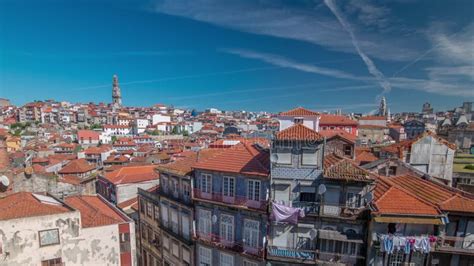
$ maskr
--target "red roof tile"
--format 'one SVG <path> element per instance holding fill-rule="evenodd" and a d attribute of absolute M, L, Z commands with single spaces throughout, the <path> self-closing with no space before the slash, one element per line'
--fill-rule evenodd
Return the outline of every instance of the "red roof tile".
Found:
<path fill-rule="evenodd" d="M 377 209 L 376 213 L 387 214 L 400 214 L 404 215 L 408 214 L 417 215 L 428 215 L 428 216 L 441 214 L 436 207 L 431 204 L 427 203 L 408 193 L 397 187 L 390 187 L 380 198 L 375 201 L 375 205 Z"/>
<path fill-rule="evenodd" d="M 375 180 L 370 176 L 372 175 L 366 170 L 361 168 L 353 161 L 347 158 L 341 157 L 335 154 L 331 154 L 324 157 L 324 178 L 331 179 L 351 181 L 362 181 L 366 182 Z"/>
<path fill-rule="evenodd" d="M 99 132 L 91 130 L 80 130 L 77 132 L 77 136 L 79 140 L 84 139 L 84 140 L 88 140 L 90 137 L 93 140 L 99 140 L 100 134 Z"/>
<path fill-rule="evenodd" d="M 268 177 L 269 173 L 269 154 L 267 150 L 261 150 L 253 145 L 245 144 L 236 144 L 233 148 L 225 149 L 215 153 L 214 155 L 207 159 L 200 161 L 193 166 L 193 168 L 200 169 L 233 173 L 238 173 L 248 175 L 252 175 Z"/>
<path fill-rule="evenodd" d="M 358 122 L 355 120 L 353 120 L 346 116 L 340 115 L 325 114 L 321 114 L 320 121 L 320 126 L 327 125 L 331 125 L 350 126 L 357 126 Z"/>
<path fill-rule="evenodd" d="M 61 202 L 57 205 L 48 203 L 44 203 L 37 199 L 32 193 L 28 192 L 19 192 L 7 196 L 1 199 L 0 200 L 0 220 L 5 220 L 21 218 L 30 217 L 41 216 L 64 213 L 72 211 L 63 204 Z"/>
<path fill-rule="evenodd" d="M 159 174 L 155 170 L 156 165 L 145 165 L 141 166 L 124 166 L 117 169 L 111 172 L 105 174 L 105 178 L 109 181 L 114 184 L 121 184 L 136 183 L 148 181 L 155 180 L 159 178 Z"/>
<path fill-rule="evenodd" d="M 60 174 L 76 174 L 85 173 L 93 170 L 97 167 L 89 163 L 84 159 L 82 158 L 83 159 L 79 159 L 73 160 L 71 161 L 58 172 Z"/>
<path fill-rule="evenodd" d="M 128 221 L 123 218 L 112 206 L 108 204 L 102 199 L 97 196 L 74 196 L 66 198 L 65 202 L 70 206 L 80 211 L 81 215 L 81 223 L 83 228 L 94 227 L 123 223 Z"/>
<path fill-rule="evenodd" d="M 296 124 L 292 126 L 281 131 L 276 134 L 276 138 L 279 140 L 289 140 L 293 141 L 312 140 L 322 140 L 323 136 L 317 132 L 301 124 Z"/>
<path fill-rule="evenodd" d="M 357 136 L 348 132 L 344 130 L 322 130 L 318 132 L 318 133 L 328 139 L 336 138 L 338 137 L 346 140 L 350 142 L 355 143 Z"/>
<path fill-rule="evenodd" d="M 318 116 L 321 115 L 317 112 L 312 111 L 304 108 L 302 107 L 297 107 L 297 108 L 284 112 L 282 112 L 278 115 L 285 116 Z"/>

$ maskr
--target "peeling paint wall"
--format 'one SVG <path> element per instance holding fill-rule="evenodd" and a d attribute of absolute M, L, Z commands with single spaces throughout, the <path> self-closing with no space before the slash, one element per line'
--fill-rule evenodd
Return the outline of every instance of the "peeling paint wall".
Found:
<path fill-rule="evenodd" d="M 107 226 L 86 228 L 81 228 L 80 219 L 80 214 L 77 210 L 66 213 L 37 217 L 33 217 L 4 221 L 0 221 L 0 241 L 3 248 L 3 252 L 0 256 L 0 266 L 33 265 L 41 265 L 41 261 L 57 258 L 61 258 L 64 265 L 120 265 L 120 259 L 119 230 L 117 224 Z M 60 243 L 48 246 L 39 247 L 39 230 L 58 229 L 59 233 Z M 133 251 L 135 243 L 131 243 Z"/>

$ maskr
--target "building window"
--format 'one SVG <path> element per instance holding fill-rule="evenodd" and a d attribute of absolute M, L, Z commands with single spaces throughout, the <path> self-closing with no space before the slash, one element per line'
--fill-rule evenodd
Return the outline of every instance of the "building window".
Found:
<path fill-rule="evenodd" d="M 205 235 L 205 236 L 210 234 L 211 232 L 211 211 L 204 210 L 200 209 L 199 211 L 198 209 L 198 230 L 199 234 Z"/>
<path fill-rule="evenodd" d="M 168 205 L 162 202 L 161 204 L 161 208 L 162 224 L 166 227 L 168 227 Z"/>
<path fill-rule="evenodd" d="M 190 254 L 190 250 L 187 248 L 183 246 L 182 249 L 182 254 L 183 252 L 182 258 L 184 262 L 190 264 L 191 258 Z"/>
<path fill-rule="evenodd" d="M 147 230 L 148 242 L 151 244 L 153 244 L 154 241 L 153 236 L 153 231 L 151 227 L 149 226 L 148 225 Z"/>
<path fill-rule="evenodd" d="M 350 156 L 351 158 L 352 154 L 352 145 L 344 145 L 343 147 L 344 151 L 344 155 L 346 156 Z"/>
<path fill-rule="evenodd" d="M 40 247 L 46 246 L 55 245 L 60 243 L 59 234 L 59 230 L 57 229 L 50 229 L 52 230 L 47 230 L 39 231 L 39 241 Z"/>
<path fill-rule="evenodd" d="M 141 199 L 140 200 L 139 204 L 140 206 L 140 212 L 144 214 L 145 214 L 145 200 Z M 102 193 L 105 194 L 107 193 Z"/>
<path fill-rule="evenodd" d="M 176 178 L 172 178 L 171 181 L 171 188 L 173 193 L 173 197 L 178 198 L 179 196 L 179 183 L 177 179 Z"/>
<path fill-rule="evenodd" d="M 260 201 L 260 188 L 261 182 L 258 180 L 248 180 L 248 191 L 247 198 L 250 200 L 256 201 Z"/>
<path fill-rule="evenodd" d="M 199 256 L 199 266 L 211 266 L 212 264 L 212 250 L 201 246 L 200 245 L 198 254 Z"/>
<path fill-rule="evenodd" d="M 303 118 L 299 118 L 301 117 L 297 118 L 294 118 L 293 122 L 296 124 L 303 124 L 304 121 Z"/>
<path fill-rule="evenodd" d="M 166 176 L 162 175 L 161 178 L 162 188 L 164 193 L 168 193 L 168 178 Z"/>
<path fill-rule="evenodd" d="M 120 233 L 120 251 L 121 253 L 126 252 L 130 252 L 130 234 L 128 233 Z"/>
<path fill-rule="evenodd" d="M 62 264 L 62 259 L 60 258 L 54 258 L 56 259 L 45 260 L 41 262 L 41 266 L 61 266 Z"/>
<path fill-rule="evenodd" d="M 303 150 L 302 155 L 302 165 L 317 165 L 317 152 L 314 150 Z"/>
<path fill-rule="evenodd" d="M 221 252 L 220 253 L 220 265 L 223 266 L 233 266 L 234 264 L 234 257 L 232 255 Z"/>
<path fill-rule="evenodd" d="M 243 266 L 257 266 L 259 265 L 255 262 L 253 262 L 246 260 L 243 261 Z"/>
<path fill-rule="evenodd" d="M 212 176 L 208 174 L 203 174 L 201 175 L 200 184 L 200 188 L 201 192 L 206 193 L 211 193 L 212 191 Z"/>
<path fill-rule="evenodd" d="M 170 209 L 171 217 L 170 221 L 171 220 L 172 229 L 173 233 L 178 234 L 179 232 L 179 225 L 178 216 L 178 212 L 176 208 L 177 207 L 171 206 Z"/>
<path fill-rule="evenodd" d="M 167 236 L 163 235 L 163 248 L 167 250 L 169 250 L 169 238 Z"/>
<path fill-rule="evenodd" d="M 389 166 L 388 173 L 389 176 L 393 176 L 397 174 L 396 173 L 397 167 L 395 166 Z"/>
<path fill-rule="evenodd" d="M 159 208 L 156 204 L 154 207 L 154 219 L 157 221 L 159 221 L 159 217 L 160 211 L 159 213 Z"/>
<path fill-rule="evenodd" d="M 223 196 L 230 197 L 234 197 L 235 181 L 236 180 L 232 177 L 223 177 Z"/>
<path fill-rule="evenodd" d="M 147 205 L 147 216 L 151 218 L 152 216 L 153 218 L 153 206 L 151 202 L 148 202 Z"/>
<path fill-rule="evenodd" d="M 353 208 L 357 208 L 361 206 L 361 195 L 357 193 L 349 192 L 347 192 L 346 197 L 346 207 Z"/>
<path fill-rule="evenodd" d="M 189 239 L 190 237 L 190 217 L 188 213 L 182 213 L 182 234 L 185 239 Z"/>
<path fill-rule="evenodd" d="M 183 182 L 183 197 L 185 201 L 190 201 L 191 197 L 191 193 L 190 184 L 186 182 Z"/>
<path fill-rule="evenodd" d="M 147 239 L 146 226 L 143 222 L 141 225 L 141 231 L 142 239 L 145 240 Z"/>
<path fill-rule="evenodd" d="M 277 159 L 277 163 L 280 164 L 290 164 L 292 163 L 291 159 L 292 159 L 290 150 L 284 150 L 280 151 L 280 149 L 277 153 L 278 158 Z"/>
<path fill-rule="evenodd" d="M 228 242 L 233 242 L 234 238 L 234 217 L 230 215 L 221 214 L 220 229 L 220 239 Z"/>
<path fill-rule="evenodd" d="M 177 242 L 173 241 L 172 244 L 172 253 L 175 257 L 180 258 L 179 253 L 179 244 Z"/>
<path fill-rule="evenodd" d="M 259 222 L 254 220 L 244 219 L 244 245 L 254 248 L 258 248 L 259 240 L 258 242 L 259 234 Z"/>

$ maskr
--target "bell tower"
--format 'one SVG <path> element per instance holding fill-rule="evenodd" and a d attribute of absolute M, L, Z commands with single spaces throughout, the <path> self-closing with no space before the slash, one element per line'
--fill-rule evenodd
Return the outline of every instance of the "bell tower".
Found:
<path fill-rule="evenodd" d="M 121 107 L 122 103 L 121 94 L 121 90 L 118 83 L 118 77 L 119 76 L 115 75 L 113 77 L 113 83 L 112 98 L 112 102 L 114 107 Z"/>

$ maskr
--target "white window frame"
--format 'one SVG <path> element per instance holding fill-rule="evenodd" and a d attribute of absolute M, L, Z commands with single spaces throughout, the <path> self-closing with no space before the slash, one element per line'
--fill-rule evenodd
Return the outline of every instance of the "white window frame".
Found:
<path fill-rule="evenodd" d="M 199 262 L 198 260 L 199 266 L 212 266 L 212 251 L 211 249 L 200 246 L 199 247 L 198 252 L 199 258 Z"/>
<path fill-rule="evenodd" d="M 260 225 L 260 222 L 256 220 L 246 219 L 244 219 L 244 234 L 243 232 L 244 245 L 254 248 L 258 248 L 259 246 Z"/>
<path fill-rule="evenodd" d="M 250 261 L 246 260 L 243 260 L 243 266 L 257 266 L 259 265 L 255 262 Z"/>
<path fill-rule="evenodd" d="M 184 238 L 189 239 L 191 231 L 190 233 L 191 216 L 187 213 L 181 213 L 182 222 L 181 225 L 181 232 Z"/>
<path fill-rule="evenodd" d="M 221 214 L 220 221 L 220 237 L 221 239 L 229 242 L 233 242 L 234 240 L 234 216 L 226 214 Z"/>
<path fill-rule="evenodd" d="M 223 190 L 223 196 L 230 197 L 234 197 L 235 195 L 235 178 L 230 176 L 224 176 L 223 179 L 223 187 L 222 192 Z"/>
<path fill-rule="evenodd" d="M 212 175 L 203 173 L 202 175 L 201 173 L 200 185 L 200 189 L 202 193 L 212 193 Z"/>
<path fill-rule="evenodd" d="M 212 228 L 212 220 L 211 222 L 212 212 L 209 210 L 199 209 L 198 212 L 198 232 L 202 234 L 208 235 L 211 234 Z"/>
<path fill-rule="evenodd" d="M 262 181 L 258 180 L 251 179 L 247 181 L 247 199 L 250 200 L 256 201 L 260 201 L 261 187 L 261 182 Z M 258 187 L 257 185 L 258 183 Z"/>
<path fill-rule="evenodd" d="M 163 224 L 167 227 L 169 226 L 169 205 L 164 202 L 162 202 L 160 203 L 161 215 L 161 219 Z"/>
<path fill-rule="evenodd" d="M 221 266 L 234 266 L 234 256 L 231 255 L 223 252 L 220 252 L 219 261 Z"/>

